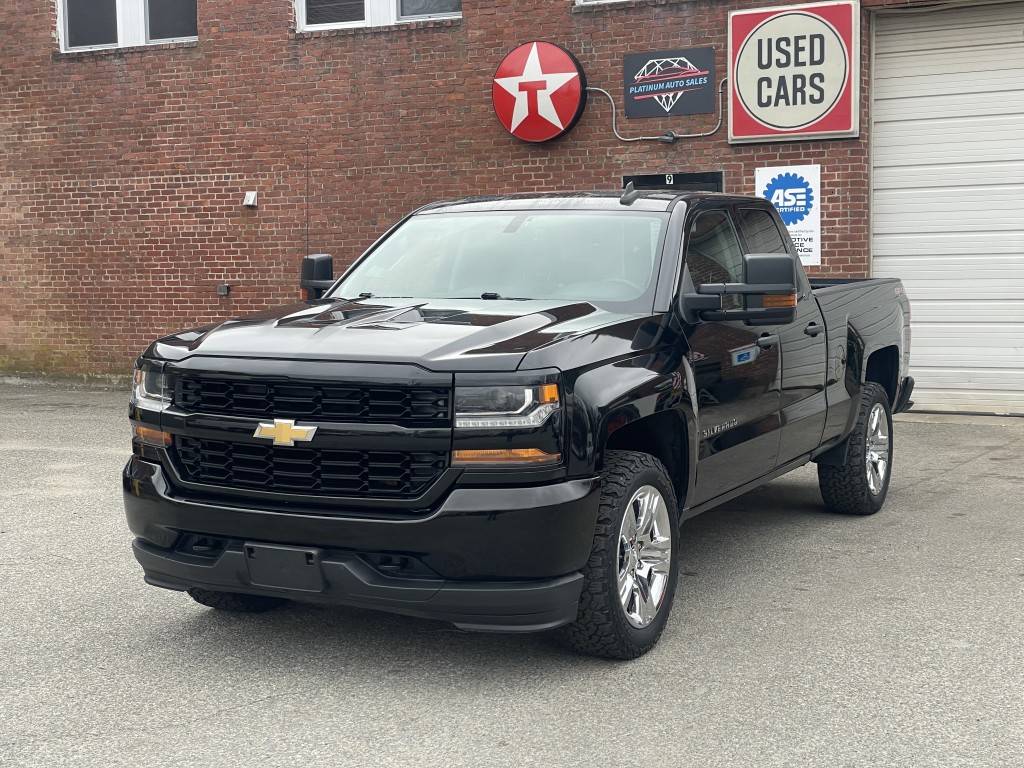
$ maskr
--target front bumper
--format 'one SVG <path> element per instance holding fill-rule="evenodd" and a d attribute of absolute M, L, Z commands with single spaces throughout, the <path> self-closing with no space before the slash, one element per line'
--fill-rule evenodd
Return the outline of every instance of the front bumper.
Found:
<path fill-rule="evenodd" d="M 137 538 L 133 545 L 134 553 L 144 570 L 146 583 L 174 590 L 184 590 L 194 586 L 216 591 L 237 592 L 364 607 L 450 622 L 462 629 L 481 631 L 540 631 L 563 625 L 575 620 L 583 577 L 579 572 L 554 579 L 510 582 L 456 582 L 433 578 L 397 578 L 382 574 L 357 554 L 308 550 L 317 555 L 319 588 L 314 589 L 254 584 L 248 568 L 245 542 L 234 541 L 215 559 L 208 563 L 199 563 L 185 555 L 164 551 Z M 280 574 L 283 581 L 298 574 Z"/>
<path fill-rule="evenodd" d="M 574 621 L 582 583 L 581 570 L 589 557 L 599 504 L 599 484 L 594 478 L 540 486 L 511 488 L 455 488 L 434 513 L 424 519 L 369 519 L 300 511 L 270 511 L 224 502 L 213 503 L 178 496 L 159 465 L 133 457 L 124 470 L 124 501 L 129 528 L 138 537 L 133 548 L 149 583 L 171 589 L 203 588 L 347 604 L 448 621 L 466 629 L 534 631 Z M 304 549 L 319 567 L 312 589 L 286 574 L 270 585 L 253 578 L 245 553 L 250 544 Z M 407 557 L 423 567 L 411 577 L 390 575 L 375 566 L 381 554 Z M 199 557 L 179 546 L 189 535 L 215 537 L 222 549 L 214 556 Z"/>

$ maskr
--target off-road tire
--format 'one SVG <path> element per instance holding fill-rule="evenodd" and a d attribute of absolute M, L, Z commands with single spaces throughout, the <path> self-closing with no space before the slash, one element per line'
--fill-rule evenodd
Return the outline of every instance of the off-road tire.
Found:
<path fill-rule="evenodd" d="M 288 602 L 287 599 L 257 595 L 206 590 L 194 587 L 186 590 L 190 597 L 202 605 L 222 611 L 244 613 L 260 613 L 277 608 Z"/>
<path fill-rule="evenodd" d="M 569 647 L 584 654 L 613 659 L 634 659 L 649 651 L 657 642 L 667 622 L 675 592 L 679 561 L 678 553 L 679 523 L 677 504 L 673 486 L 664 467 L 659 460 L 646 453 L 623 451 L 608 451 L 605 457 L 600 506 L 591 555 L 583 572 L 585 578 L 576 620 L 561 629 L 563 639 Z M 627 505 L 635 492 L 645 486 L 652 486 L 662 495 L 668 510 L 671 541 L 671 559 L 667 585 L 660 607 L 649 625 L 642 628 L 633 627 L 628 620 L 618 594 L 617 569 L 620 528 Z"/>
<path fill-rule="evenodd" d="M 891 409 L 887 394 L 881 386 L 875 383 L 866 383 L 863 389 L 857 420 L 850 436 L 846 462 L 842 465 L 818 465 L 819 488 L 826 507 L 831 512 L 853 515 L 871 515 L 879 511 L 884 503 L 892 473 L 893 439 Z M 873 492 L 867 479 L 867 457 L 870 415 L 875 405 L 881 405 L 885 417 L 888 437 L 888 460 L 884 479 L 879 492 Z"/>

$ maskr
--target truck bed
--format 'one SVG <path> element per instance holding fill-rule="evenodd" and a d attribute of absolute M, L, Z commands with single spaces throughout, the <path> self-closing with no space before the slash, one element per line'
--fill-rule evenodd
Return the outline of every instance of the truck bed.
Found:
<path fill-rule="evenodd" d="M 898 278 L 807 278 L 810 284 L 812 289 L 816 294 L 825 289 L 834 288 L 842 289 L 854 285 L 875 285 L 890 282 L 899 282 Z"/>

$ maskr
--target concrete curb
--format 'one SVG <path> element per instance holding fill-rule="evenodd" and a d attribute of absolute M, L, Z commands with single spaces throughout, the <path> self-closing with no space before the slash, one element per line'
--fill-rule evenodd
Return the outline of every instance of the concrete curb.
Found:
<path fill-rule="evenodd" d="M 44 375 L 0 374 L 0 385 L 22 387 L 100 391 L 121 391 L 128 392 L 131 388 L 132 379 L 131 375 Z"/>
<path fill-rule="evenodd" d="M 960 424 L 989 425 L 1011 427 L 1024 427 L 1024 417 L 1011 415 L 990 415 L 918 412 L 911 411 L 895 415 L 894 420 L 898 422 L 942 424 Z"/>

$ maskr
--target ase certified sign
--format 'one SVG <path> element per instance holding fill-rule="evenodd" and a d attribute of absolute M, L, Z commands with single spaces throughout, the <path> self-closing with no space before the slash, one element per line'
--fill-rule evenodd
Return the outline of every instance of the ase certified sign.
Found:
<path fill-rule="evenodd" d="M 729 142 L 777 141 L 857 136 L 859 132 L 860 9 L 857 0 L 840 1 L 729 13 L 729 87 L 730 91 Z"/>
<path fill-rule="evenodd" d="M 755 174 L 756 193 L 772 202 L 778 211 L 787 229 L 803 265 L 810 266 L 821 264 L 821 174 L 819 165 L 770 167 L 756 169 Z"/>

